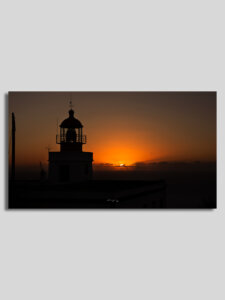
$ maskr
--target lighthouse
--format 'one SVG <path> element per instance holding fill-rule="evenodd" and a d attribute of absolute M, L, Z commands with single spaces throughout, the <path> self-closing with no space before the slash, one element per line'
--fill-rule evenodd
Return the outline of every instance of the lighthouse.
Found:
<path fill-rule="evenodd" d="M 93 152 L 83 152 L 83 146 L 87 141 L 87 137 L 83 133 L 83 126 L 81 122 L 74 116 L 74 111 L 71 103 L 71 107 L 69 111 L 69 115 L 60 125 L 60 134 L 56 136 L 56 143 L 60 145 L 60 152 L 49 152 L 49 173 L 48 171 L 49 182 L 56 183 L 71 183 L 88 181 L 92 179 L 92 170 Z"/>

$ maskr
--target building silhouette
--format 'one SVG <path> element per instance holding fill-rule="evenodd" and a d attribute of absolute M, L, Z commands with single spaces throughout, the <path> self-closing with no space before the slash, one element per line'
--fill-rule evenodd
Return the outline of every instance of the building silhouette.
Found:
<path fill-rule="evenodd" d="M 92 170 L 93 152 L 83 152 L 83 146 L 87 141 L 87 137 L 83 133 L 83 125 L 79 120 L 74 117 L 74 110 L 71 108 L 69 111 L 69 117 L 63 121 L 60 125 L 60 134 L 56 136 L 56 143 L 60 145 L 60 152 L 49 152 L 49 182 L 54 183 L 68 183 L 81 182 L 88 181 L 92 179 Z"/>

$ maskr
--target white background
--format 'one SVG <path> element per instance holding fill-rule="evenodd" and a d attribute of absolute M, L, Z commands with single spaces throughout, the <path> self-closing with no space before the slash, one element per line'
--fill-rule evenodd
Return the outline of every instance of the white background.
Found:
<path fill-rule="evenodd" d="M 0 46 L 1 127 L 1 162 L 0 261 L 0 298 L 4 300 L 21 299 L 55 299 L 174 299 L 225 299 L 224 277 L 225 273 L 224 214 L 224 160 L 222 156 L 224 152 L 223 132 L 224 124 L 224 29 L 225 25 L 223 1 L 161 1 L 126 1 L 122 0 L 106 1 L 51 1 L 47 0 L 31 1 L 18 1 L 2 0 L 0 4 Z M 168 90 L 179 91 L 213 90 L 218 92 L 218 209 L 207 211 L 70 211 L 5 211 L 5 185 L 7 181 L 4 165 L 7 161 L 6 120 L 4 93 L 11 90 L 116 91 L 164 91 Z"/>

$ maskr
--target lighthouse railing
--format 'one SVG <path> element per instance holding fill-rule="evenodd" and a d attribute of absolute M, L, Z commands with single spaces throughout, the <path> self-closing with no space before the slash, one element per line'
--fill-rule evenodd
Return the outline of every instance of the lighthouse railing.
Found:
<path fill-rule="evenodd" d="M 66 143 L 79 143 L 86 144 L 87 142 L 87 136 L 85 135 L 77 135 L 74 137 L 70 139 L 67 138 L 66 135 L 61 135 L 57 134 L 56 137 L 56 142 L 57 144 Z"/>

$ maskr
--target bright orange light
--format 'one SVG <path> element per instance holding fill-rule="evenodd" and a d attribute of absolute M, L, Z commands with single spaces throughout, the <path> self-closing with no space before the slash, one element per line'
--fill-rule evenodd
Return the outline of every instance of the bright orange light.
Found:
<path fill-rule="evenodd" d="M 145 161 L 150 159 L 152 155 L 149 155 L 149 149 L 143 145 L 138 145 L 132 141 L 123 141 L 122 139 L 118 140 L 112 138 L 110 142 L 106 143 L 101 143 L 93 145 L 91 149 L 94 153 L 94 159 L 95 163 L 109 163 L 120 167 L 129 166 L 134 164 L 139 161 Z"/>

